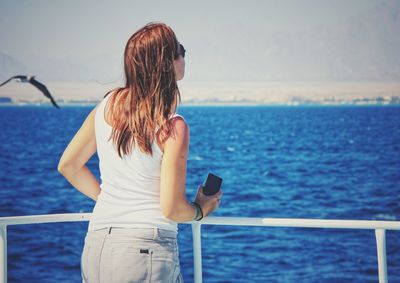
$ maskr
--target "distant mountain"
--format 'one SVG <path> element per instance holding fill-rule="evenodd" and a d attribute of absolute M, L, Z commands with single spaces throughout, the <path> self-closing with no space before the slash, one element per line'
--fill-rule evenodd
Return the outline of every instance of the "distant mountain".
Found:
<path fill-rule="evenodd" d="M 245 23 L 245 17 L 229 25 L 221 25 L 214 35 L 199 36 L 197 40 L 192 42 L 194 54 L 188 53 L 187 60 L 186 79 L 201 81 L 400 81 L 400 1 L 396 0 L 375 1 L 371 8 L 362 6 L 355 13 L 340 17 L 335 17 L 336 21 L 325 21 L 320 17 L 316 17 L 311 24 L 298 27 L 291 23 L 290 28 L 273 27 L 269 30 L 263 30 Z M 22 62 L 4 53 L 0 53 L 0 78 L 6 78 L 11 75 L 23 73 L 33 74 L 45 81 L 86 81 L 117 84 L 123 80 L 122 49 L 120 54 L 111 53 L 69 57 L 49 58 L 44 54 L 40 56 L 29 56 Z M 285 12 L 281 10 L 284 23 L 290 23 L 290 19 Z M 309 9 L 318 15 L 319 11 L 314 7 L 311 1 Z M 228 36 L 221 42 L 220 32 Z M 346 1 L 337 7 L 347 8 Z M 324 10 L 320 14 L 329 15 L 328 11 Z M 268 22 L 268 18 L 259 20 Z M 332 13 L 341 13 L 337 10 Z"/>
<path fill-rule="evenodd" d="M 0 81 L 1 81 L 5 80 L 14 75 L 18 74 L 22 74 L 29 73 L 29 68 L 17 59 L 11 56 L 4 53 L 0 52 Z"/>
<path fill-rule="evenodd" d="M 288 81 L 295 80 L 357 80 L 400 80 L 400 1 L 394 0 L 376 2 L 372 8 L 361 11 L 353 16 L 333 22 L 316 21 L 314 26 L 300 27 L 290 30 L 284 30 L 274 29 L 270 32 L 259 30 L 248 30 L 248 26 L 244 24 L 233 27 L 234 34 L 249 45 L 245 48 L 240 48 L 233 37 L 231 42 L 225 42 L 221 45 L 219 41 L 205 42 L 205 46 L 213 52 L 211 56 L 199 58 L 193 63 L 197 68 L 189 71 L 192 77 L 208 79 L 223 79 L 227 77 L 231 80 L 247 80 L 255 79 L 264 81 L 284 80 Z M 229 33 L 228 29 L 219 32 Z M 228 61 L 221 58 L 232 58 Z M 343 4 L 344 9 L 347 4 Z"/>
<path fill-rule="evenodd" d="M 20 74 L 35 75 L 43 81 L 68 81 L 83 82 L 92 81 L 104 84 L 122 80 L 122 59 L 114 55 L 104 54 L 95 56 L 85 57 L 81 56 L 69 57 L 54 59 L 56 58 L 49 58 L 44 55 L 27 58 L 24 63 L 14 57 L 0 51 L 0 81 L 8 78 L 13 75 Z"/>

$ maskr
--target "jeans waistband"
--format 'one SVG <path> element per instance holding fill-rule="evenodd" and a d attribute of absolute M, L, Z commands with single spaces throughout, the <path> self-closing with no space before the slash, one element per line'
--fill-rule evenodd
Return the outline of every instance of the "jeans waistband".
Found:
<path fill-rule="evenodd" d="M 106 228 L 96 230 L 88 231 L 88 234 L 105 235 L 109 234 L 114 235 L 121 235 L 132 236 L 149 239 L 168 238 L 177 239 L 177 232 L 169 230 L 157 228 L 158 227 L 148 228 L 136 228 L 114 227 L 108 227 Z"/>

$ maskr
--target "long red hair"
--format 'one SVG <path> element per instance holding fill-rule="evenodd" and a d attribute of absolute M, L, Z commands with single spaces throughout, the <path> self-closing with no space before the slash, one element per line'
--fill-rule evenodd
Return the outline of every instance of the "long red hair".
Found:
<path fill-rule="evenodd" d="M 126 82 L 124 87 L 117 88 L 108 101 L 107 114 L 112 125 L 112 132 L 109 140 L 112 139 L 120 157 L 130 154 L 133 146 L 138 146 L 141 151 L 152 156 L 152 145 L 157 137 L 156 133 L 159 128 L 163 137 L 159 142 L 163 143 L 171 133 L 171 126 L 170 117 L 175 111 L 181 100 L 175 76 L 175 71 L 173 62 L 177 55 L 179 43 L 172 29 L 163 23 L 149 23 L 134 33 L 127 42 L 124 53 L 124 69 Z"/>

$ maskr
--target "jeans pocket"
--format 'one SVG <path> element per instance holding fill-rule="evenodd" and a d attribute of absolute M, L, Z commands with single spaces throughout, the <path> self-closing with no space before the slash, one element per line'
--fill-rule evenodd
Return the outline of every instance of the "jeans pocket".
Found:
<path fill-rule="evenodd" d="M 112 281 L 113 283 L 132 282 L 148 282 L 151 261 L 150 257 L 151 249 L 144 247 L 135 247 L 125 245 L 119 248 L 112 248 L 111 259 Z"/>
<path fill-rule="evenodd" d="M 151 282 L 163 282 L 168 283 L 175 282 L 174 279 L 176 271 L 176 261 L 174 261 L 173 253 L 165 250 L 156 249 L 152 250 L 151 257 Z"/>

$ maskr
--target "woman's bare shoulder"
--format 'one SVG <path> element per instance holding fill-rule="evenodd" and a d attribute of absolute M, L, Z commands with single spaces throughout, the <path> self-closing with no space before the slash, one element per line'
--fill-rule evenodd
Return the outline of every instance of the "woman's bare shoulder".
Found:
<path fill-rule="evenodd" d="M 172 133 L 176 134 L 180 136 L 186 136 L 189 132 L 189 126 L 182 116 L 178 115 L 180 116 L 175 116 L 172 118 L 171 119 L 171 125 Z"/>
<path fill-rule="evenodd" d="M 165 152 L 166 147 L 170 148 L 173 147 L 180 147 L 184 146 L 189 143 L 190 130 L 189 126 L 182 116 L 175 116 L 170 119 L 171 126 L 171 130 L 168 136 L 162 131 L 160 131 L 158 136 L 157 141 L 162 152 Z"/>

